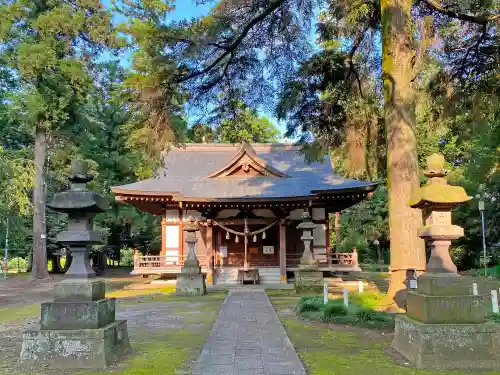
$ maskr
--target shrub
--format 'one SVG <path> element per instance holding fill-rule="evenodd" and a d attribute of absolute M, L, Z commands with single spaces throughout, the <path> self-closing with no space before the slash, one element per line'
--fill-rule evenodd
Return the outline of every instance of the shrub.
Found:
<path fill-rule="evenodd" d="M 129 247 L 125 247 L 120 250 L 120 265 L 123 266 L 132 266 L 133 264 L 134 249 L 133 249 Z"/>
<path fill-rule="evenodd" d="M 23 258 L 19 257 L 17 257 L 9 259 L 8 264 L 9 271 L 15 269 L 20 271 L 21 272 L 25 272 L 27 269 L 27 260 Z M 2 263 L 2 268 L 3 266 L 3 261 Z"/>
<path fill-rule="evenodd" d="M 348 314 L 348 310 L 347 309 L 342 303 L 330 302 L 325 306 L 324 311 L 324 318 L 327 320 L 331 320 L 333 316 L 334 317 L 340 316 L 344 316 Z"/>
<path fill-rule="evenodd" d="M 320 311 L 321 307 L 322 307 L 323 303 L 320 299 L 312 298 L 310 298 L 306 299 L 302 298 L 298 305 L 296 309 L 298 313 L 309 312 L 315 312 Z"/>
<path fill-rule="evenodd" d="M 299 304 L 307 302 L 313 303 L 319 305 L 323 304 L 323 300 L 322 297 L 316 296 L 304 296 L 300 298 Z"/>

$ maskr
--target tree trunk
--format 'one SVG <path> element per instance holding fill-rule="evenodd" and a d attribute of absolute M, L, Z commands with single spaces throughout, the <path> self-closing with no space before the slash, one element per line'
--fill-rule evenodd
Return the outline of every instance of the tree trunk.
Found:
<path fill-rule="evenodd" d="M 383 73 L 387 152 L 388 195 L 389 201 L 390 263 L 390 287 L 384 305 L 386 310 L 397 311 L 405 311 L 407 290 L 406 279 L 414 271 L 421 272 L 425 270 L 425 259 L 424 242 L 417 235 L 417 231 L 422 225 L 422 216 L 420 210 L 410 208 L 408 204 L 412 192 L 419 187 L 419 174 L 417 149 L 415 109 L 412 82 L 412 60 L 414 56 L 412 45 L 411 8 L 413 0 L 381 0 L 382 26 L 382 69 Z"/>
<path fill-rule="evenodd" d="M 46 237 L 46 217 L 45 186 L 45 165 L 47 149 L 46 134 L 46 129 L 42 126 L 37 126 L 35 136 L 35 186 L 33 194 L 33 204 L 34 208 L 33 221 L 33 255 L 32 278 L 39 279 L 48 278 L 47 254 Z"/>

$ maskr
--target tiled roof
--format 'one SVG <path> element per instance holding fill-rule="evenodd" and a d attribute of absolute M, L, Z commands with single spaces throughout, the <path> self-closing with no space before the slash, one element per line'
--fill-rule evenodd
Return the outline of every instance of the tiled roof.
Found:
<path fill-rule="evenodd" d="M 372 191 L 377 187 L 376 183 L 345 179 L 335 175 L 328 157 L 321 163 L 317 162 L 308 164 L 297 147 L 286 145 L 254 144 L 250 146 L 259 159 L 263 160 L 268 166 L 289 177 L 258 177 L 248 178 L 242 177 L 206 178 L 230 163 L 241 149 L 239 145 L 213 144 L 188 144 L 184 148 L 174 149 L 168 153 L 165 159 L 164 167 L 159 170 L 154 178 L 126 185 L 113 188 L 114 192 L 120 194 L 134 194 L 177 195 L 187 199 L 204 198 L 217 199 L 266 198 L 306 197 L 325 191 L 332 193 L 346 191 L 360 191 L 367 192 Z"/>

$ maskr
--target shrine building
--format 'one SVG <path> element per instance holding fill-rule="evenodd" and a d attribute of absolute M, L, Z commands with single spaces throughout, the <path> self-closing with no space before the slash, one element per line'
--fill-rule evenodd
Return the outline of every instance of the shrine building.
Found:
<path fill-rule="evenodd" d="M 296 228 L 301 221 L 304 211 L 308 211 L 314 224 L 312 249 L 322 271 L 358 271 L 357 253 L 331 253 L 329 237 L 329 214 L 339 212 L 363 200 L 376 189 L 377 183 L 345 179 L 335 175 L 329 159 L 325 158 L 324 162 L 307 163 L 299 147 L 287 144 L 244 144 L 239 145 L 223 144 L 190 144 L 170 150 L 164 160 L 164 166 L 150 179 L 112 188 L 117 201 L 133 205 L 140 210 L 162 216 L 162 236 L 160 255 L 134 256 L 134 274 L 174 274 L 179 272 L 189 248 L 184 240 L 183 226 L 192 216 L 196 219 L 200 229 L 195 251 L 209 283 L 222 284 L 235 283 L 240 268 L 258 269 L 261 283 L 287 282 L 297 268 L 304 249 L 300 231 Z"/>

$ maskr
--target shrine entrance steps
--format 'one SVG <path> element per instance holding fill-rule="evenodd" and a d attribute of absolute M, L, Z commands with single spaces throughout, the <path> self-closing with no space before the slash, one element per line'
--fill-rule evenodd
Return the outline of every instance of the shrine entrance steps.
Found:
<path fill-rule="evenodd" d="M 235 290 L 231 290 L 227 296 L 209 337 L 193 369 L 192 375 L 237 375 L 306 375 L 304 368 L 272 306 L 264 290 L 249 288 L 243 288 Z"/>

